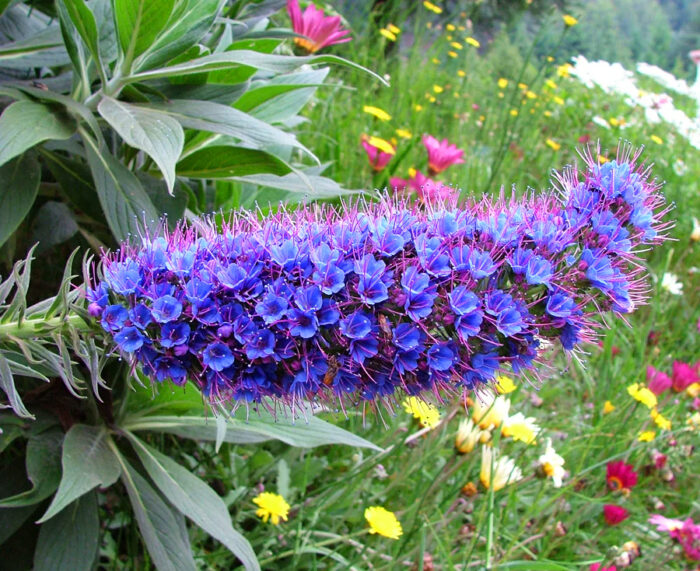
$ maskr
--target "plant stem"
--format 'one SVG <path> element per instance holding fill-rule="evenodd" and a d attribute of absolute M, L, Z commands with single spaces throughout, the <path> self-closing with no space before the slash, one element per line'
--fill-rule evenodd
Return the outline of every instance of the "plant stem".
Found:
<path fill-rule="evenodd" d="M 79 314 L 70 314 L 65 317 L 55 317 L 47 319 L 39 318 L 23 319 L 21 322 L 17 321 L 11 321 L 7 323 L 0 323 L 0 342 L 4 337 L 26 339 L 38 337 L 46 337 L 58 329 L 62 329 L 67 327 L 84 331 L 88 331 L 93 328 Z"/>

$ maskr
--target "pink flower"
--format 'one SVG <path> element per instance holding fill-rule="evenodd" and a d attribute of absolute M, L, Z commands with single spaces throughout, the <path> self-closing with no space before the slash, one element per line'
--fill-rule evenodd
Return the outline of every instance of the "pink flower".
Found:
<path fill-rule="evenodd" d="M 409 180 L 409 184 L 416 192 L 419 198 L 426 204 L 436 202 L 447 201 L 456 198 L 458 193 L 455 189 L 440 182 L 435 181 L 421 173 L 420 171 L 416 171 L 416 174 Z"/>
<path fill-rule="evenodd" d="M 424 135 L 422 141 L 428 152 L 429 172 L 431 176 L 440 173 L 453 164 L 457 164 L 464 163 L 463 155 L 464 151 L 449 143 L 447 139 L 440 141 L 429 135 Z"/>
<path fill-rule="evenodd" d="M 666 518 L 666 517 L 659 514 L 656 514 L 651 516 L 648 520 L 648 522 L 658 527 L 655 528 L 660 531 L 670 532 L 676 529 L 680 529 L 683 525 L 683 521 L 675 519 Z"/>
<path fill-rule="evenodd" d="M 699 382 L 698 373 L 696 369 L 689 364 L 674 360 L 672 368 L 672 387 L 677 392 L 683 392 L 687 387 L 696 382 Z"/>
<path fill-rule="evenodd" d="M 294 42 L 308 53 L 314 53 L 327 46 L 351 41 L 348 30 L 343 29 L 340 24 L 340 16 L 326 17 L 323 10 L 317 8 L 310 3 L 302 15 L 298 0 L 287 0 L 287 6 L 293 29 L 295 33 L 305 36 L 305 38 L 295 38 Z"/>
<path fill-rule="evenodd" d="M 594 563 L 589 566 L 589 571 L 617 571 L 617 569 L 615 565 L 609 566 L 604 566 L 603 567 L 601 563 Z"/>
<path fill-rule="evenodd" d="M 654 368 L 651 364 L 647 368 L 647 386 L 657 397 L 670 388 L 672 384 L 671 378 L 666 374 Z"/>
<path fill-rule="evenodd" d="M 389 181 L 389 188 L 397 192 L 402 192 L 406 190 L 411 181 L 397 177 L 391 177 Z"/>
<path fill-rule="evenodd" d="M 617 461 L 613 462 L 609 462 L 606 467 L 606 480 L 608 488 L 613 491 L 628 490 L 635 486 L 638 480 L 638 475 L 634 470 L 632 465 L 627 464 L 623 461 Z"/>
<path fill-rule="evenodd" d="M 655 449 L 653 449 L 651 454 L 654 465 L 657 469 L 662 469 L 666 465 L 667 459 L 667 455 L 664 454 Z"/>
<path fill-rule="evenodd" d="M 659 514 L 655 514 L 650 517 L 648 522 L 656 526 L 657 531 L 664 531 L 669 533 L 670 537 L 678 541 L 682 546 L 687 557 L 692 560 L 700 561 L 700 525 L 695 524 L 692 519 L 689 518 L 684 521 L 676 519 L 667 518 Z"/>
<path fill-rule="evenodd" d="M 624 508 L 620 506 L 609 504 L 605 504 L 603 507 L 603 511 L 605 522 L 609 525 L 616 525 L 620 523 L 629 517 L 629 512 Z"/>
<path fill-rule="evenodd" d="M 374 137 L 369 137 L 363 136 L 361 143 L 367 153 L 370 164 L 376 172 L 383 170 L 395 154 L 394 146 L 382 139 Z"/>

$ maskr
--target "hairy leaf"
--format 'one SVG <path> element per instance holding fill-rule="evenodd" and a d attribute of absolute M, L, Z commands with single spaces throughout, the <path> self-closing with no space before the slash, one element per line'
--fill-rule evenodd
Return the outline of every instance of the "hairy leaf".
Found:
<path fill-rule="evenodd" d="M 154 160 L 163 174 L 169 191 L 172 195 L 175 178 L 175 165 L 182 151 L 184 143 L 184 131 L 178 122 L 170 116 L 155 109 L 130 104 L 104 96 L 98 106 L 98 111 L 102 116 L 117 132 L 127 144 L 138 149 L 142 150 Z"/>
<path fill-rule="evenodd" d="M 74 121 L 63 111 L 54 111 L 45 104 L 29 101 L 16 101 L 7 107 L 0 117 L 0 165 L 3 165 L 26 150 L 41 142 L 52 139 L 62 140 L 71 137 L 75 131 L 76 126 Z"/>
<path fill-rule="evenodd" d="M 255 555 L 248 541 L 238 532 L 233 529 L 230 516 L 222 499 L 208 486 L 198 478 L 169 458 L 146 444 L 131 434 L 131 439 L 135 449 L 148 474 L 160 490 L 176 508 L 200 527 L 222 543 L 239 558 L 247 570 L 259 570 L 260 568 Z"/>
<path fill-rule="evenodd" d="M 193 558 L 188 536 L 184 524 L 184 517 L 161 498 L 156 490 L 130 465 L 122 457 L 121 461 L 123 465 L 122 480 L 126 488 L 140 530 L 147 549 L 159 571 L 196 571 L 197 567 Z"/>
<path fill-rule="evenodd" d="M 90 571 L 97 557 L 100 528 L 99 523 L 97 497 L 95 491 L 84 495 L 66 507 L 55 517 L 41 526 L 34 556 L 34 571 L 52 571 L 62 569 L 73 571 Z"/>
<path fill-rule="evenodd" d="M 62 464 L 63 472 L 58 489 L 49 507 L 38 523 L 44 522 L 55 516 L 76 499 L 98 486 L 106 487 L 112 485 L 119 477 L 121 470 L 118 460 L 106 441 L 108 437 L 106 429 L 94 426 L 74 424 L 66 435 L 63 443 Z"/>
<path fill-rule="evenodd" d="M 11 236 L 29 212 L 36 198 L 40 183 L 41 169 L 34 152 L 28 152 L 0 167 L 0 246 Z"/>

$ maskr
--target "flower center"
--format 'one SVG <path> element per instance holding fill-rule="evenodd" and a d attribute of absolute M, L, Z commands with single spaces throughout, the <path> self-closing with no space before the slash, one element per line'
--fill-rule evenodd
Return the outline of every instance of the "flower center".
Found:
<path fill-rule="evenodd" d="M 614 491 L 622 489 L 623 485 L 623 484 L 620 478 L 616 476 L 612 476 L 608 478 L 608 487 L 612 490 Z"/>

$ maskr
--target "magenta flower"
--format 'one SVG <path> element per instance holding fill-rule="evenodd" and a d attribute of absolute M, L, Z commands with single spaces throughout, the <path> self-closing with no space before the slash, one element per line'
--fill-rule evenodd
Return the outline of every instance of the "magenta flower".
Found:
<path fill-rule="evenodd" d="M 452 187 L 431 179 L 419 171 L 416 171 L 415 175 L 409 180 L 409 185 L 414 189 L 421 201 L 427 204 L 430 203 L 451 200 L 457 197 L 458 191 Z"/>
<path fill-rule="evenodd" d="M 617 569 L 615 565 L 609 566 L 604 566 L 603 567 L 601 563 L 594 563 L 589 566 L 589 571 L 617 571 Z"/>
<path fill-rule="evenodd" d="M 647 368 L 647 386 L 657 397 L 670 388 L 672 384 L 672 379 L 666 374 L 654 368 L 651 364 Z"/>
<path fill-rule="evenodd" d="M 430 175 L 435 175 L 443 171 L 451 165 L 456 164 L 464 163 L 463 155 L 464 151 L 449 143 L 447 139 L 440 141 L 429 135 L 425 135 L 422 139 L 428 153 L 429 171 Z"/>
<path fill-rule="evenodd" d="M 342 28 L 340 24 L 340 16 L 326 17 L 323 10 L 316 8 L 313 4 L 309 4 L 306 10 L 302 13 L 297 0 L 287 0 L 287 6 L 294 32 L 306 38 L 295 38 L 295 43 L 308 53 L 314 53 L 327 46 L 351 41 L 350 32 Z"/>
<path fill-rule="evenodd" d="M 377 137 L 369 137 L 363 136 L 362 139 L 361 144 L 367 153 L 370 164 L 375 172 L 379 172 L 383 170 L 395 154 L 395 149 L 391 144 L 384 140 Z"/>
<path fill-rule="evenodd" d="M 672 368 L 672 387 L 677 392 L 681 392 L 694 383 L 700 381 L 697 370 L 692 365 L 678 361 L 674 361 Z"/>
<path fill-rule="evenodd" d="M 404 192 L 409 187 L 410 181 L 399 177 L 391 177 L 389 181 L 389 189 L 399 193 Z"/>
<path fill-rule="evenodd" d="M 659 514 L 655 514 L 650 517 L 648 522 L 656 526 L 657 530 L 668 532 L 671 538 L 679 542 L 689 560 L 700 561 L 700 525 L 695 524 L 692 519 L 689 518 L 684 521 L 676 519 L 667 518 Z"/>
<path fill-rule="evenodd" d="M 629 512 L 623 507 L 611 504 L 605 504 L 603 507 L 604 518 L 607 524 L 612 526 L 620 523 L 629 517 Z"/>

